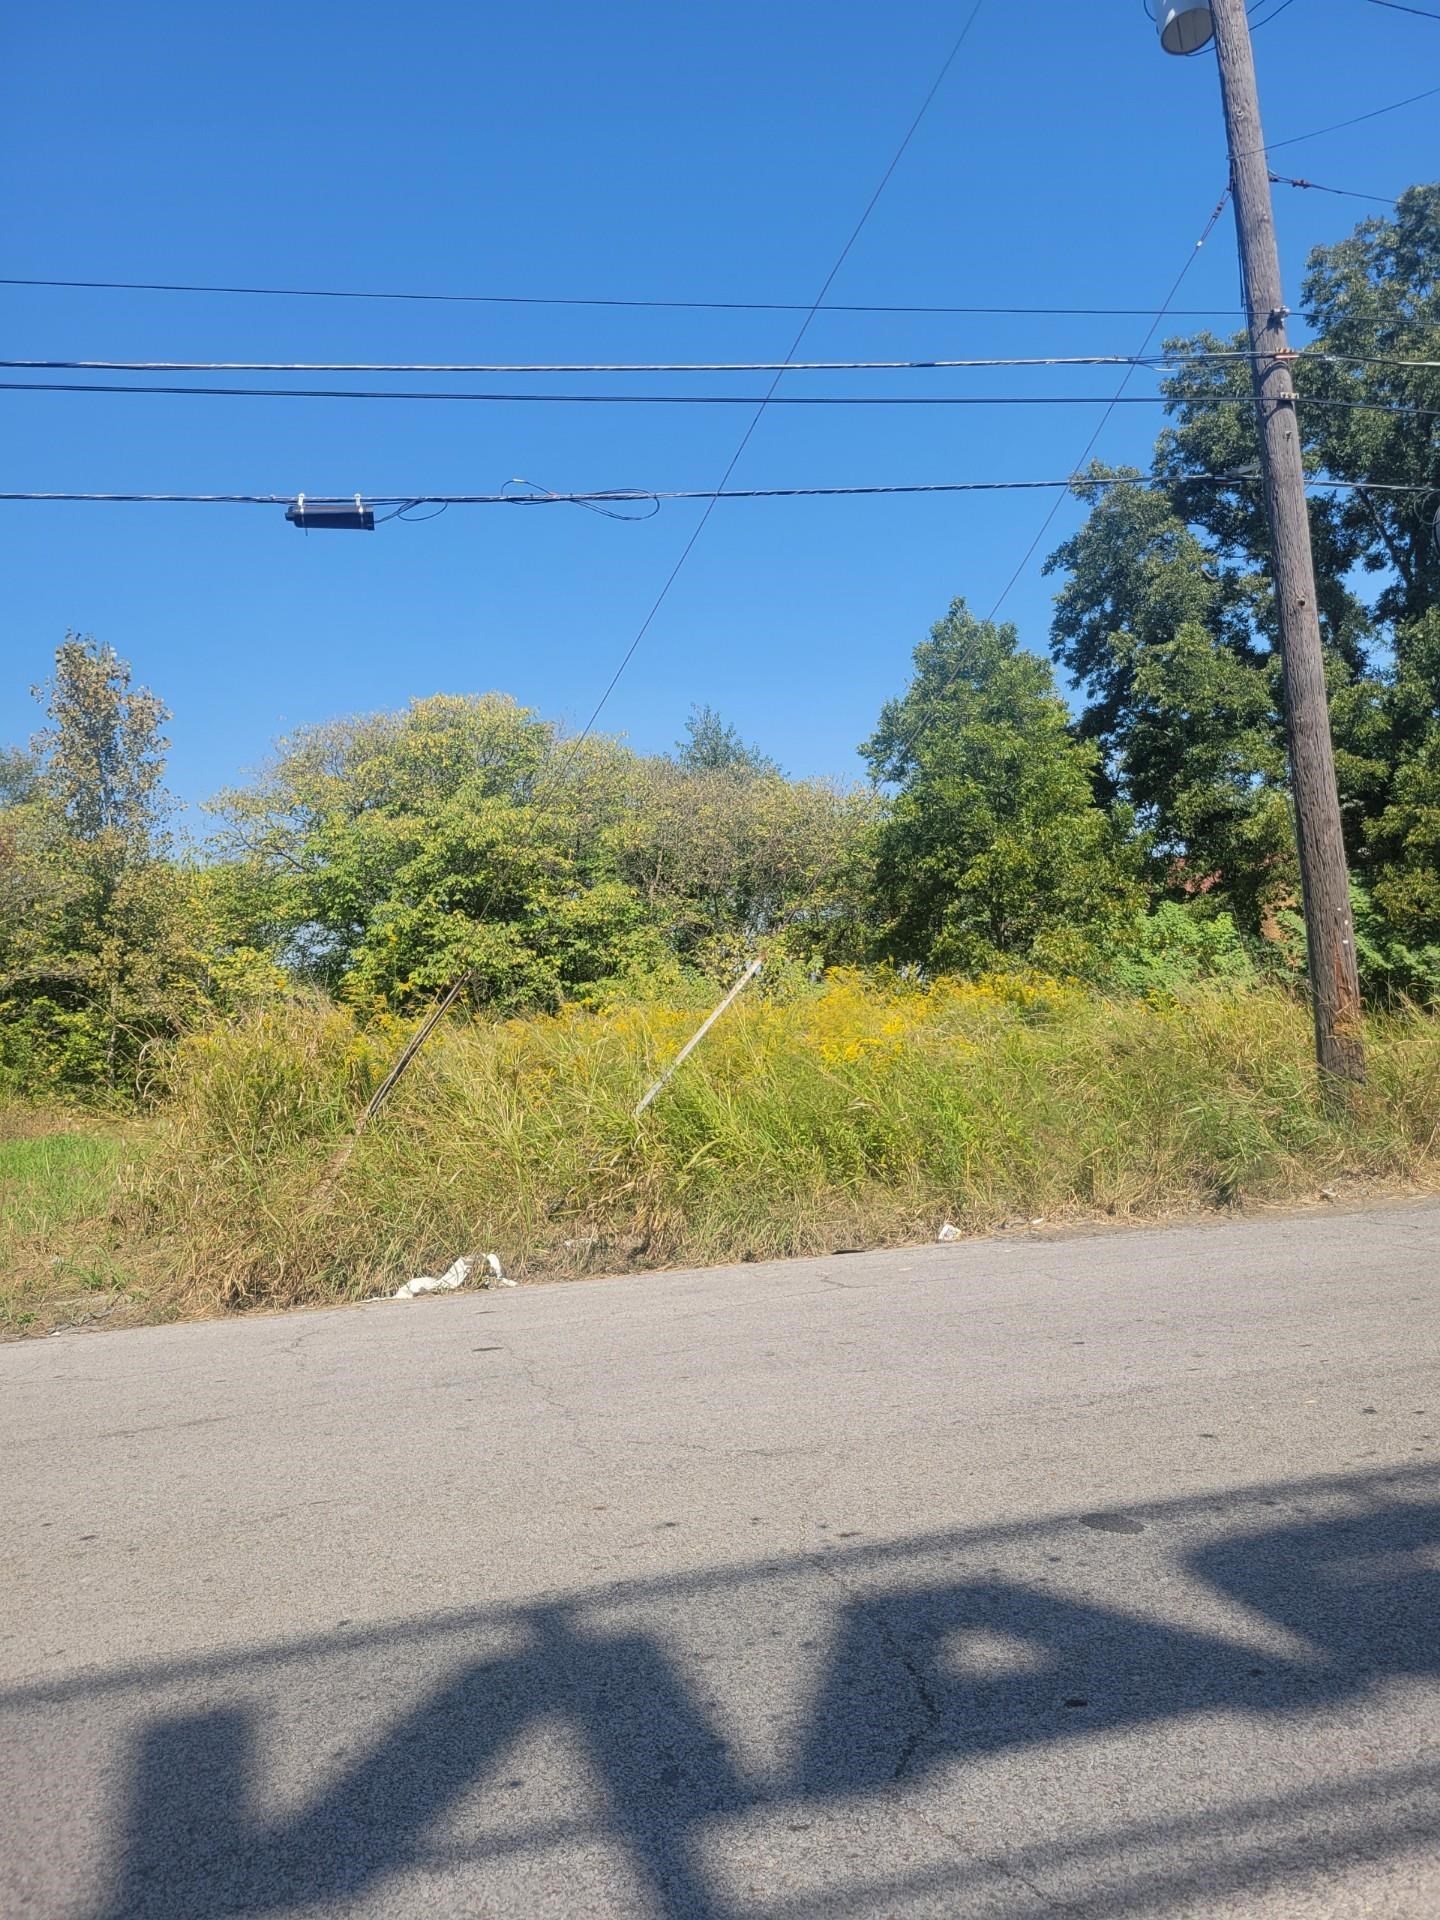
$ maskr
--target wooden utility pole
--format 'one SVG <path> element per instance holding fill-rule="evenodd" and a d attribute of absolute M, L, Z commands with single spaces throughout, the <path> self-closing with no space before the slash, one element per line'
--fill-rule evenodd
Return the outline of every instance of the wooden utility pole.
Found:
<path fill-rule="evenodd" d="M 1364 1062 L 1353 926 L 1331 735 L 1305 491 L 1271 198 L 1245 0 L 1210 0 L 1224 108 L 1252 361 L 1265 505 L 1271 535 L 1272 567 L 1283 664 L 1284 698 L 1318 1060 L 1324 1078 L 1334 1083 L 1363 1081 Z"/>

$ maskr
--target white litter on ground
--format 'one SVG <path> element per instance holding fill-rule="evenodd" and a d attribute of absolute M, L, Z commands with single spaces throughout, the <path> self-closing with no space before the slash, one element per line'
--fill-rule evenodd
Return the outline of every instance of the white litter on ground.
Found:
<path fill-rule="evenodd" d="M 465 1285 L 474 1263 L 469 1257 L 461 1257 L 455 1261 L 442 1277 L 422 1276 L 414 1278 L 400 1286 L 393 1297 L 397 1299 L 409 1299 L 422 1294 L 455 1290 Z"/>
<path fill-rule="evenodd" d="M 937 1242 L 947 1242 L 957 1240 L 962 1237 L 961 1230 L 947 1221 L 941 1227 L 937 1236 Z"/>
<path fill-rule="evenodd" d="M 400 1286 L 392 1297 L 397 1300 L 413 1298 L 424 1294 L 453 1291 L 465 1286 L 475 1265 L 474 1257 L 462 1256 L 441 1276 L 418 1276 Z M 494 1285 L 513 1287 L 518 1284 L 507 1277 L 497 1254 L 490 1252 L 483 1256 L 488 1274 L 481 1284 L 486 1287 Z"/>

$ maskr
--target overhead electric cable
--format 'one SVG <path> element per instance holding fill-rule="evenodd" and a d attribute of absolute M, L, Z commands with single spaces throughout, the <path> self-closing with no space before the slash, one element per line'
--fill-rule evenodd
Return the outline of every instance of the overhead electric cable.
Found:
<path fill-rule="evenodd" d="M 723 406 L 932 408 L 1097 406 L 1113 410 L 1116 406 L 1174 406 L 1180 402 L 1171 395 L 984 395 L 856 395 L 654 394 L 506 392 L 454 390 L 342 389 L 144 385 L 123 383 L 0 381 L 0 392 L 158 397 L 386 402 L 636 406 Z M 1299 394 L 1295 398 L 1301 407 L 1411 415 L 1433 414 L 1437 411 L 1383 402 L 1355 401 Z M 1214 406 L 1253 406 L 1253 401 L 1240 396 L 1199 394 L 1183 397 Z"/>
<path fill-rule="evenodd" d="M 0 286 L 63 290 L 124 291 L 196 295 L 548 307 L 615 308 L 634 310 L 810 313 L 811 307 L 799 302 L 526 295 L 420 291 L 227 285 L 223 284 L 0 276 Z M 973 316 L 1010 317 L 1139 317 L 1151 310 L 1137 307 L 843 303 L 821 302 L 817 311 L 828 314 Z M 1201 318 L 1239 315 L 1237 307 L 1171 309 L 1173 317 Z"/>
<path fill-rule="evenodd" d="M 1169 315 L 1171 303 L 1223 214 L 1230 192 L 1228 186 L 1222 193 L 1160 306 L 1154 313 L 1136 356 L 1131 361 L 1105 412 L 1097 423 L 1072 471 L 1072 479 L 1076 478 L 1090 458 L 1115 408 L 1122 404 L 1133 372 L 1147 352 L 1156 333 Z M 1005 583 L 988 616 L 993 621 L 1005 603 L 1044 537 L 1058 512 L 1063 496 L 1057 496 L 1018 564 Z"/>
<path fill-rule="evenodd" d="M 935 359 L 815 361 L 747 361 L 571 363 L 430 363 L 229 361 L 221 362 L 54 358 L 0 358 L 0 369 L 192 373 L 211 372 L 439 374 L 508 376 L 543 375 L 650 374 L 968 370 L 1022 367 L 1137 365 L 1135 356 L 1107 354 L 1084 355 L 993 356 Z M 1250 358 L 1244 349 L 1220 349 L 1177 356 L 1153 355 L 1140 364 L 1169 365 L 1185 362 Z"/>
<path fill-rule="evenodd" d="M 721 491 L 726 486 L 763 417 L 769 397 L 773 396 L 783 376 L 783 369 L 775 372 L 765 401 L 757 407 L 728 462 L 715 495 L 708 502 L 580 732 L 569 743 L 562 759 L 531 798 L 529 818 L 532 827 L 567 775 L 604 708 L 666 600 L 707 525 Z M 974 26 L 984 0 L 976 0 L 931 86 L 833 264 L 791 344 L 787 359 L 793 359 L 833 282 L 848 257 Z M 391 1085 L 419 1045 L 417 1039 L 397 1063 L 386 1086 Z M 455 984 L 432 1018 L 437 1021 L 445 1006 L 457 994 L 468 973 Z M 534 495 L 511 497 L 515 505 L 525 498 L 534 505 L 556 496 Z M 366 1110 L 365 1119 L 371 1118 L 379 1103 L 377 1096 Z M 490 902 L 496 897 L 492 887 Z"/>
<path fill-rule="evenodd" d="M 1440 13 L 1406 4 L 1401 4 L 1399 0 L 1371 0 L 1371 3 L 1432 20 L 1440 21 Z"/>
<path fill-rule="evenodd" d="M 1440 94 L 1440 85 L 1353 117 L 1278 141 L 1267 143 L 1263 151 L 1268 153 L 1327 134 L 1361 124 Z"/>
<path fill-rule="evenodd" d="M 1065 493 L 1083 477 L 1085 486 L 1163 488 L 1176 484 L 1170 478 L 1142 475 L 1081 476 L 1074 472 L 1063 478 L 708 489 L 610 489 L 564 492 L 450 494 L 424 493 L 361 496 L 366 507 L 447 506 L 533 506 L 643 503 L 649 501 L 702 501 L 901 496 L 1055 490 Z M 278 493 L 177 493 L 37 491 L 0 491 L 0 502 L 111 504 L 195 504 L 292 506 L 302 496 Z M 1434 483 L 1366 482 L 1309 477 L 1308 488 L 1434 496 L 1440 489 Z M 1246 472 L 1183 475 L 1184 483 L 1235 486 L 1259 477 Z"/>
<path fill-rule="evenodd" d="M 1171 313 L 1171 304 L 1218 223 L 1231 195 L 1227 184 L 1158 309 L 1154 311 L 1134 362 L 1128 366 L 1109 404 L 1088 439 L 1063 492 L 1057 492 L 1040 525 L 995 600 L 986 619 L 995 620 L 1052 525 L 1065 495 L 1081 475 L 1116 407 L 1120 406 L 1140 355 L 1145 355 L 1156 332 Z M 892 756 L 892 761 L 901 762 L 911 752 L 929 722 L 929 716 L 923 714 Z M 930 713 L 939 712 L 938 703 L 957 681 L 962 668 L 958 665 L 942 683 Z"/>
<path fill-rule="evenodd" d="M 601 374 L 638 375 L 642 374 L 942 371 L 1088 367 L 1150 367 L 1167 370 L 1186 365 L 1252 360 L 1258 356 L 1249 348 L 1219 348 L 1174 353 L 1054 355 L 1001 355 L 892 360 L 630 362 L 588 363 L 493 362 L 477 363 L 178 361 L 59 358 L 2 358 L 0 368 L 20 370 L 159 372 L 380 373 L 390 375 L 585 376 Z M 1352 364 L 1440 368 L 1440 362 L 1400 357 L 1338 354 L 1320 348 L 1298 350 L 1294 358 Z"/>
<path fill-rule="evenodd" d="M 1336 188 L 1301 177 L 1288 177 L 1272 171 L 1267 175 L 1272 184 L 1282 184 L 1292 188 L 1317 191 L 1334 196 L 1352 198 L 1393 207 L 1397 202 L 1397 196 L 1380 196 L 1353 190 Z"/>
<path fill-rule="evenodd" d="M 717 503 L 755 433 L 784 375 L 783 367 L 775 372 L 767 394 L 755 410 L 722 474 L 714 497 L 709 501 L 582 728 L 554 779 L 561 780 L 572 764 L 669 595 L 705 529 Z M 786 360 L 793 360 L 830 290 L 863 231 L 973 29 L 985 0 L 974 0 L 968 15 L 868 200 L 834 260 L 789 347 Z"/>

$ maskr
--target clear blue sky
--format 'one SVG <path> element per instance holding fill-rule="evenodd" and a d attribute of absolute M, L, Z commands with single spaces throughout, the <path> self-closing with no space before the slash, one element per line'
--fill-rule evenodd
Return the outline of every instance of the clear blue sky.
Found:
<path fill-rule="evenodd" d="M 809 301 L 813 297 L 955 35 L 969 3 L 863 6 L 855 2 L 489 6 L 105 4 L 76 0 L 11 12 L 0 101 L 8 274 L 584 295 Z M 4 637 L 0 739 L 23 739 L 36 719 L 28 694 L 68 625 L 110 641 L 174 707 L 172 787 L 190 802 L 237 778 L 285 728 L 441 690 L 502 689 L 558 718 L 583 720 L 684 542 L 699 508 L 678 505 L 635 527 L 566 508 L 453 510 L 433 524 L 302 538 L 275 508 L 0 506 Z M 836 301 L 1154 306 L 1191 248 L 1226 176 L 1213 59 L 1166 59 L 1137 0 L 1078 7 L 987 0 L 965 50 L 831 293 Z M 692 701 L 709 701 L 793 771 L 849 774 L 882 700 L 904 686 L 911 647 L 957 593 L 986 610 L 1036 529 L 1044 496 L 722 504 L 602 722 L 647 751 L 671 744 Z M 490 490 L 518 474 L 556 488 L 713 486 L 744 426 L 744 410 L 145 399 L 1 394 L 0 486 L 33 489 L 383 493 Z M 355 303 L 1 289 L 0 328 L 6 355 L 199 359 L 742 359 L 783 354 L 796 316 Z M 1097 415 L 1090 409 L 775 409 L 761 425 L 732 484 L 798 485 L 1054 476 L 1070 470 Z M 1440 24 L 1352 0 L 1298 0 L 1256 36 L 1267 136 L 1279 141 L 1440 83 Z M 821 316 L 805 344 L 813 358 L 1134 351 L 1144 320 Z M 1327 184 L 1387 195 L 1438 172 L 1433 101 L 1289 148 L 1274 163 Z M 1308 247 L 1350 230 L 1364 203 L 1277 188 L 1284 266 L 1295 289 Z M 782 391 L 983 391 L 976 375 L 792 376 Z M 1234 307 L 1237 277 L 1228 215 L 1188 277 L 1183 305 Z M 1138 406 L 1112 420 L 1100 455 L 1143 461 L 1160 416 Z M 1043 647 L 1051 592 L 1037 558 L 1006 610 Z M 990 391 L 1101 392 L 1113 374 L 988 376 Z M 723 375 L 672 380 L 672 390 L 725 390 Z"/>

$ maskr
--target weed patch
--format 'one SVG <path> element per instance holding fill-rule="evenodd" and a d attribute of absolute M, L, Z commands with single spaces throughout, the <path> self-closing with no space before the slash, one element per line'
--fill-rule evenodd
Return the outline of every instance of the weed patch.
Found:
<path fill-rule="evenodd" d="M 447 1028 L 417 1061 L 378 1120 L 346 1153 L 355 1119 L 405 1033 L 319 1001 L 275 1006 L 184 1040 L 168 1064 L 166 1105 L 143 1126 L 0 1108 L 0 1328 L 12 1331 L 360 1298 L 491 1248 L 519 1278 L 766 1258 L 931 1239 L 943 1219 L 977 1234 L 1018 1219 L 1129 1221 L 1315 1198 L 1321 1190 L 1440 1186 L 1440 1021 L 1415 1012 L 1373 1019 L 1366 1030 L 1370 1080 L 1346 1112 L 1330 1111 L 1317 1095 L 1307 1010 L 1284 992 L 1251 984 L 1212 985 L 1146 997 L 1107 998 L 1039 977 L 912 984 L 890 976 L 841 973 L 814 987 L 786 983 L 738 1004 L 637 1122 L 634 1103 L 697 1023 L 695 1006 L 643 1002 Z"/>
<path fill-rule="evenodd" d="M 818 986 L 739 1004 L 638 1122 L 634 1102 L 695 1023 L 694 1009 L 638 1003 L 451 1029 L 422 1055 L 377 1123 L 334 1172 L 355 1113 L 384 1065 L 387 1051 L 340 1009 L 289 1007 L 183 1042 L 173 1066 L 173 1104 L 151 1151 L 134 1201 L 149 1231 L 174 1250 L 176 1280 L 187 1310 L 353 1298 L 492 1247 L 519 1276 L 764 1258 L 931 1237 L 942 1218 L 979 1233 L 1015 1217 L 1133 1219 L 1311 1197 L 1335 1181 L 1426 1182 L 1434 1178 L 1440 1099 L 1440 1022 L 1405 1013 L 1370 1023 L 1371 1082 L 1346 1115 L 1327 1111 L 1316 1090 L 1306 1009 L 1274 989 L 1209 987 L 1162 999 L 1107 999 L 1044 979 L 912 984 L 843 973 Z"/>

